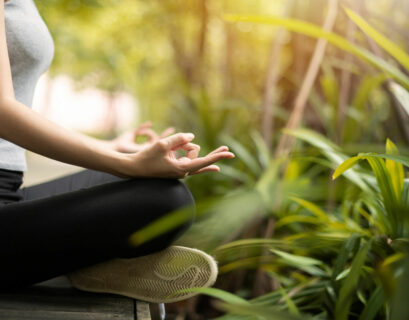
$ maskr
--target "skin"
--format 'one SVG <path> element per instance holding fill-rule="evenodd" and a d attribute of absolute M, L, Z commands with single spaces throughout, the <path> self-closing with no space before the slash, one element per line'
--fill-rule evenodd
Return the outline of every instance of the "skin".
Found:
<path fill-rule="evenodd" d="M 86 168 L 106 172 L 123 178 L 140 177 L 183 178 L 190 175 L 206 172 L 218 172 L 219 168 L 215 163 L 220 160 L 234 158 L 234 154 L 228 151 L 228 147 L 222 146 L 203 157 L 199 157 L 200 146 L 193 143 L 194 135 L 190 133 L 175 133 L 171 127 L 159 135 L 151 129 L 151 123 L 146 123 L 132 131 L 126 132 L 112 141 L 102 141 L 62 127 L 50 121 L 19 102 L 15 98 L 6 41 L 4 10 L 4 5 L 0 4 L 0 137 L 31 151 L 56 160 Z M 148 137 L 148 142 L 143 144 L 137 144 L 133 141 L 137 135 L 144 135 Z M 186 155 L 180 158 L 175 157 L 177 149 L 185 151 Z"/>

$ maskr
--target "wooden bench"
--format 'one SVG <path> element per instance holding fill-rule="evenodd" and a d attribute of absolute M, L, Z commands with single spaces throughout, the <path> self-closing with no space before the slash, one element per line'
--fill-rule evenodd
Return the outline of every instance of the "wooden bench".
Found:
<path fill-rule="evenodd" d="M 137 301 L 133 299 L 109 294 L 98 294 L 83 292 L 71 287 L 67 278 L 60 277 L 19 291 L 8 293 L 0 293 L 0 319 L 9 320 L 104 320 L 112 319 L 119 320 L 147 320 L 151 319 L 150 307 L 148 303 Z M 159 305 L 158 311 L 156 309 L 156 319 L 164 319 L 164 305 Z"/>

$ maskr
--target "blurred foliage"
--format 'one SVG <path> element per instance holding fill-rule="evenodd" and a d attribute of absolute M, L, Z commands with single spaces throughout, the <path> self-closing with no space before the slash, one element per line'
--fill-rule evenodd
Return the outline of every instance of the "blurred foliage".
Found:
<path fill-rule="evenodd" d="M 218 288 L 200 291 L 219 300 L 213 309 L 205 300 L 190 312 L 197 320 L 201 311 L 208 318 L 223 315 L 221 319 L 386 319 L 397 320 L 409 318 L 405 296 L 408 284 L 409 218 L 409 185 L 405 168 L 409 166 L 409 92 L 408 20 L 409 2 L 397 0 L 339 1 L 334 31 L 325 33 L 321 28 L 330 2 L 323 0 L 150 0 L 44 0 L 36 2 L 52 32 L 56 45 L 56 57 L 51 69 L 51 75 L 67 74 L 77 81 L 79 87 L 95 86 L 111 92 L 127 90 L 137 98 L 144 119 L 152 120 L 160 127 L 171 125 L 182 131 L 193 131 L 204 153 L 221 144 L 227 144 L 237 155 L 237 159 L 221 164 L 222 173 L 187 178 L 187 182 L 197 201 L 198 220 L 178 243 L 211 251 L 218 259 L 221 275 L 217 283 Z M 303 129 L 281 132 L 294 109 L 294 101 L 307 71 L 318 39 L 325 38 L 329 43 L 317 77 L 313 84 L 302 119 Z M 289 156 L 281 157 L 273 151 L 283 133 L 297 137 L 296 147 Z M 173 213 L 175 218 L 170 225 L 168 217 L 138 234 L 134 239 L 150 239 L 150 233 L 163 232 L 184 216 Z M 264 131 L 261 122 L 270 115 L 274 130 Z M 276 83 L 268 82 L 272 69 L 278 72 Z M 335 169 L 336 181 L 331 179 Z M 265 112 L 272 108 L 272 116 Z"/>
<path fill-rule="evenodd" d="M 226 108 L 239 108 L 244 114 L 249 104 L 259 100 L 259 91 L 262 86 L 267 59 L 264 50 L 274 32 L 271 28 L 240 25 L 236 27 L 231 25 L 223 20 L 224 13 L 241 8 L 240 12 L 265 12 L 266 8 L 272 13 L 282 9 L 282 4 L 277 3 L 273 4 L 268 0 L 258 1 L 226 1 L 149 1 L 81 0 L 72 1 L 47 0 L 36 2 L 53 35 L 56 45 L 56 57 L 51 69 L 53 74 L 65 73 L 78 80 L 80 85 L 86 86 L 93 85 L 110 90 L 117 90 L 125 88 L 137 96 L 145 112 L 145 117 L 157 121 L 170 121 L 180 125 L 189 120 L 193 113 L 205 112 L 202 107 L 211 115 L 209 107 L 215 108 L 217 113 Z M 225 97 L 235 100 L 216 107 L 211 102 L 221 102 Z M 244 83 L 238 79 L 251 76 L 252 82 Z M 255 45 L 248 47 L 249 41 Z M 258 54 L 260 58 L 253 59 Z"/>

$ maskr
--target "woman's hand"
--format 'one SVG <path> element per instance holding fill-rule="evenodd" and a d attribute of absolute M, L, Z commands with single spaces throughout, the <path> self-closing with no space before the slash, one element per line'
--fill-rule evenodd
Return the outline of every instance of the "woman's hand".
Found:
<path fill-rule="evenodd" d="M 166 137 L 174 133 L 174 128 L 168 128 L 158 135 L 155 131 L 151 129 L 153 123 L 147 122 L 142 124 L 137 128 L 133 130 L 128 131 L 120 135 L 116 138 L 110 141 L 110 144 L 114 150 L 123 153 L 135 153 L 140 151 L 146 147 L 154 143 L 162 138 Z M 143 143 L 136 143 L 136 136 L 144 136 L 148 138 L 148 141 Z"/>
<path fill-rule="evenodd" d="M 199 157 L 200 146 L 191 143 L 194 137 L 192 133 L 179 133 L 168 137 L 160 139 L 143 149 L 138 153 L 126 155 L 127 157 L 124 174 L 131 177 L 150 177 L 173 178 L 183 178 L 190 175 L 206 172 L 216 172 L 220 170 L 218 166 L 213 164 L 223 159 L 229 159 L 234 158 L 234 154 L 228 151 L 228 148 L 224 146 L 218 148 L 204 157 Z M 176 157 L 176 150 L 181 150 L 186 151 L 186 155 L 179 158 Z"/>

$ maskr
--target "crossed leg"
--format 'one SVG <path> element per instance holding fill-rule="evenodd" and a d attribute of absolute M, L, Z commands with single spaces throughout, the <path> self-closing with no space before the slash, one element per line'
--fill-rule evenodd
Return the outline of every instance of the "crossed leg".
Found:
<path fill-rule="evenodd" d="M 123 179 L 104 173 L 91 170 L 85 170 L 78 173 L 34 186 L 18 190 L 24 200 L 0 207 L 0 258 L 0 288 L 16 288 L 33 284 L 65 274 L 80 268 L 118 257 L 134 257 L 148 254 L 162 250 L 170 245 L 194 220 L 194 200 L 186 186 L 177 179 Z M 128 240 L 130 235 L 166 214 L 183 207 L 190 207 L 188 219 L 185 223 L 139 246 L 132 247 Z"/>

